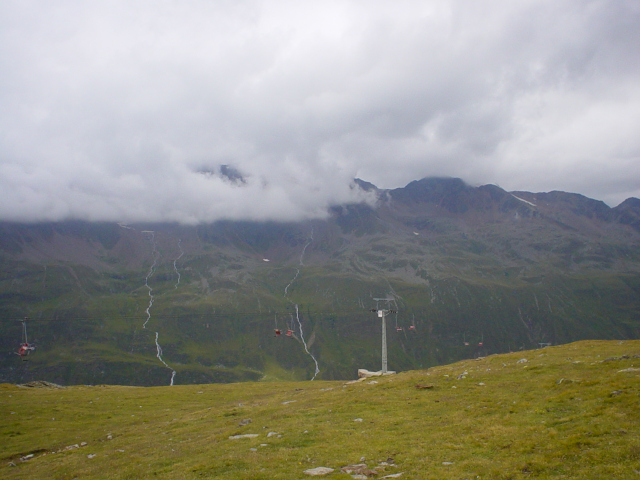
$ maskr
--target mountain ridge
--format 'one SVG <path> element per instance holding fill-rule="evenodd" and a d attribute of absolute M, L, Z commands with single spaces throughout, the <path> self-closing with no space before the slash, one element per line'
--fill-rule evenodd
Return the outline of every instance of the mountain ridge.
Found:
<path fill-rule="evenodd" d="M 400 189 L 383 190 L 356 178 L 354 184 L 376 195 L 376 204 L 335 205 L 327 218 L 297 222 L 254 222 L 222 221 L 204 225 L 91 223 L 79 221 L 39 224 L 0 223 L 0 318 L 4 332 L 0 345 L 7 354 L 0 362 L 0 379 L 23 382 L 37 377 L 60 383 L 163 384 L 167 369 L 156 357 L 160 346 L 179 383 L 270 378 L 311 378 L 314 366 L 311 355 L 320 362 L 320 379 L 348 378 L 356 368 L 379 364 L 379 325 L 370 312 L 376 298 L 391 296 L 398 315 L 388 324 L 393 369 L 419 368 L 473 356 L 591 338 L 638 338 L 640 329 L 640 200 L 630 198 L 615 208 L 581 195 L 562 192 L 508 192 L 492 184 L 473 188 L 459 179 L 425 178 Z M 28 317 L 39 350 L 22 366 L 12 352 L 21 318 Z M 294 339 L 273 338 L 277 328 L 295 331 Z M 312 345 L 305 351 L 302 335 Z"/>

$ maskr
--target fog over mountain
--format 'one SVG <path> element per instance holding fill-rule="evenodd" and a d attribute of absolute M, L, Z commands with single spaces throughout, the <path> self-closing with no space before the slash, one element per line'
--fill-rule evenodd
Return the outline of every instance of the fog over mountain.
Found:
<path fill-rule="evenodd" d="M 394 188 L 426 176 L 462 177 L 472 185 L 495 183 L 508 190 L 577 192 L 615 206 L 629 197 L 640 197 L 640 136 L 640 5 L 634 1 L 426 1 L 226 2 L 186 1 L 35 2 L 0 3 L 0 211 L 0 220 L 35 221 L 74 219 L 126 222 L 167 221 L 195 224 L 221 219 L 296 220 L 325 217 L 331 205 L 372 200 L 352 180 L 360 177 L 382 188 Z"/>

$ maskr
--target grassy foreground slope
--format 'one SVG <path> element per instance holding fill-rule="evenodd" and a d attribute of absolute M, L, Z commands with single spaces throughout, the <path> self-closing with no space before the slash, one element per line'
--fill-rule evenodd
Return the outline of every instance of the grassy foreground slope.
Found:
<path fill-rule="evenodd" d="M 640 341 L 584 341 L 562 346 L 493 356 L 349 384 L 342 381 L 218 384 L 164 387 L 79 386 L 63 388 L 28 388 L 5 384 L 0 387 L 0 478 L 149 478 L 302 479 L 306 469 L 323 466 L 335 469 L 327 478 L 352 478 L 339 467 L 362 462 L 379 473 L 378 478 L 403 472 L 402 479 L 640 478 Z M 229 438 L 246 434 L 258 434 L 253 438 Z"/>

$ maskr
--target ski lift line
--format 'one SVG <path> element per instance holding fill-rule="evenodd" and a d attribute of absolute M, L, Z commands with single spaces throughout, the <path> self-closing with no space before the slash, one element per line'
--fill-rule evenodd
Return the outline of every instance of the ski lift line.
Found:
<path fill-rule="evenodd" d="M 264 312 L 253 312 L 209 313 L 164 314 L 154 314 L 154 318 L 162 320 L 181 319 L 216 318 L 249 317 L 262 318 L 266 315 Z M 312 315 L 320 317 L 335 317 L 337 320 L 356 317 L 360 316 L 366 319 L 368 310 L 340 310 L 340 312 L 332 311 L 310 311 Z M 128 320 L 133 320 L 140 319 L 141 314 L 135 315 L 121 315 L 99 316 L 63 316 L 67 320 L 77 321 L 106 320 L 113 318 Z M 10 322 L 21 321 L 21 317 L 0 317 L 0 322 Z M 291 315 L 291 311 L 275 311 L 271 313 L 281 316 L 287 316 Z M 45 318 L 30 321 L 38 323 L 47 322 L 49 321 Z M 53 317 L 49 320 L 52 321 Z"/>

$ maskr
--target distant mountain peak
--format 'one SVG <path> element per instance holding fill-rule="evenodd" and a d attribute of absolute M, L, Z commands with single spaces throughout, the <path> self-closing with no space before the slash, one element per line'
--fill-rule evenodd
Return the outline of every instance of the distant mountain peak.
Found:
<path fill-rule="evenodd" d="M 359 178 L 355 178 L 353 182 L 364 191 L 369 192 L 375 192 L 379 190 L 375 185 L 369 182 L 363 180 Z"/>
<path fill-rule="evenodd" d="M 220 172 L 221 176 L 226 178 L 234 183 L 240 183 L 244 184 L 246 182 L 242 174 L 235 167 L 228 165 L 224 164 L 220 166 Z"/>

